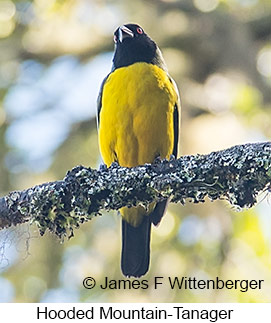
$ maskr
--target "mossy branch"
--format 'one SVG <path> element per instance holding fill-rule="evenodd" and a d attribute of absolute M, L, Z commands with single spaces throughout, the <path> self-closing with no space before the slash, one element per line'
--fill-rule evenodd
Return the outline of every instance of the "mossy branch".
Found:
<path fill-rule="evenodd" d="M 47 229 L 62 238 L 73 234 L 73 229 L 79 226 L 104 210 L 117 210 L 124 206 L 134 206 L 140 203 L 147 208 L 150 202 L 163 200 L 168 198 L 173 202 L 179 202 L 184 204 L 186 199 L 194 203 L 203 202 L 206 196 L 211 200 L 222 199 L 228 200 L 231 204 L 241 208 L 253 206 L 256 202 L 257 193 L 264 190 L 271 190 L 271 142 L 251 144 L 239 145 L 231 148 L 206 155 L 184 156 L 178 159 L 164 160 L 156 160 L 155 163 L 131 168 L 119 167 L 116 163 L 107 169 L 104 165 L 99 170 L 78 166 L 69 171 L 63 180 L 42 184 L 23 191 L 15 191 L 0 199 L 0 229 L 30 221 L 36 223 L 42 235 Z"/>

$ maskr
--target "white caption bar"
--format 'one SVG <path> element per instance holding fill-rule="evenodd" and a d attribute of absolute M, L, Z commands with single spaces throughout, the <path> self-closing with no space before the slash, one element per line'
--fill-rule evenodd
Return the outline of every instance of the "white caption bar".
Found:
<path fill-rule="evenodd" d="M 62 303 L 30 303 L 21 304 L 9 303 L 4 304 L 0 304 L 0 322 L 10 323 L 24 321 L 29 323 L 36 322 L 87 322 L 103 322 L 107 321 L 114 322 L 125 322 L 129 321 L 144 322 L 152 321 L 169 322 L 229 322 L 234 323 L 247 322 L 270 322 L 271 316 L 271 304 L 262 304 L 212 303 Z"/>

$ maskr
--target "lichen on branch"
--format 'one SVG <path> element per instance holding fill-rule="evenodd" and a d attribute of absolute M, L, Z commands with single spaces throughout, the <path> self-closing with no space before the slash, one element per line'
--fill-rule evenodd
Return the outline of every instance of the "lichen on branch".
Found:
<path fill-rule="evenodd" d="M 195 203 L 204 202 L 206 197 L 211 200 L 226 199 L 233 205 L 241 208 L 254 206 L 259 191 L 270 190 L 271 184 L 271 142 L 240 145 L 205 155 L 198 155 L 184 156 L 178 159 L 162 160 L 157 160 L 153 163 L 131 168 L 120 167 L 116 162 L 108 168 L 102 166 L 99 170 L 78 166 L 69 171 L 63 180 L 41 184 L 23 191 L 15 191 L 0 199 L 0 228 L 16 225 L 26 222 L 35 222 L 38 226 L 42 236 L 47 229 L 61 238 L 73 235 L 73 229 L 97 215 L 104 210 L 117 210 L 124 206 L 132 207 L 140 204 L 147 208 L 150 202 L 167 199 L 184 204 L 186 200 Z"/>

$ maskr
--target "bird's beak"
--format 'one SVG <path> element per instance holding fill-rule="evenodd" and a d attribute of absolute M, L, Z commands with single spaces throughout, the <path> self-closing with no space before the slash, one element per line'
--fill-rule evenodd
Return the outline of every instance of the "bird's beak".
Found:
<path fill-rule="evenodd" d="M 123 42 L 124 39 L 130 37 L 130 38 L 134 37 L 134 35 L 132 31 L 130 29 L 123 25 L 124 26 L 119 27 L 118 33 L 118 37 L 120 42 Z"/>

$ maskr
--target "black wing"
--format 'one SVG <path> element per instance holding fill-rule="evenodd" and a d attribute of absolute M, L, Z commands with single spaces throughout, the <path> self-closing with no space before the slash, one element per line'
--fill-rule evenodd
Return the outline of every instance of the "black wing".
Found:
<path fill-rule="evenodd" d="M 178 155 L 178 146 L 180 129 L 179 122 L 179 107 L 178 103 L 176 103 L 174 109 L 173 121 L 174 125 L 174 139 L 173 154 L 175 157 L 176 159 Z"/>
<path fill-rule="evenodd" d="M 172 153 L 175 157 L 176 159 L 178 156 L 178 147 L 180 132 L 180 108 L 181 110 L 180 97 L 179 92 L 177 86 L 175 82 L 172 78 L 169 77 L 172 84 L 173 84 L 178 97 L 176 104 L 175 102 L 173 118 L 174 134 L 174 140 L 173 153 Z"/>
<path fill-rule="evenodd" d="M 99 92 L 97 100 L 97 125 L 99 128 L 100 116 L 100 112 L 102 108 L 102 99 L 103 89 L 108 77 L 109 77 L 110 73 L 104 78 L 104 80 L 102 82 Z"/>

